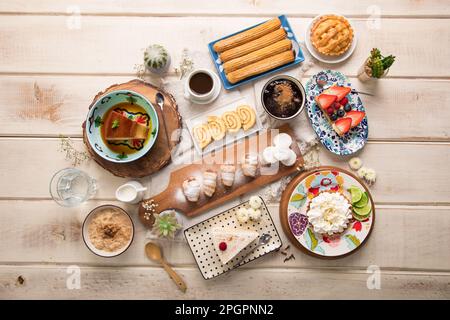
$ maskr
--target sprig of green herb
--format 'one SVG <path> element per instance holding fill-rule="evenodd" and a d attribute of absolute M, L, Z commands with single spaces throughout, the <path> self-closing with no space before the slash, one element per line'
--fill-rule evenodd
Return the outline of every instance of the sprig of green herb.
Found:
<path fill-rule="evenodd" d="M 128 158 L 128 156 L 124 153 L 117 155 L 117 157 L 120 161 L 121 160 Z"/>
<path fill-rule="evenodd" d="M 113 121 L 112 125 L 112 129 L 118 128 L 119 126 L 119 119 L 118 121 L 117 119 Z"/>
<path fill-rule="evenodd" d="M 94 122 L 95 126 L 96 127 L 100 127 L 103 123 L 102 118 L 99 116 L 97 116 Z"/>

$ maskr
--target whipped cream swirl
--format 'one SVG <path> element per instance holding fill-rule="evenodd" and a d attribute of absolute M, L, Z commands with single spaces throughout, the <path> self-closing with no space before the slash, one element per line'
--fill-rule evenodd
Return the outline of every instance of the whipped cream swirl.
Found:
<path fill-rule="evenodd" d="M 308 212 L 307 213 L 308 219 L 313 228 L 314 232 L 322 234 L 326 234 L 330 235 L 343 232 L 352 216 L 351 211 L 351 206 L 348 200 L 341 194 L 334 192 L 323 192 L 311 200 Z"/>

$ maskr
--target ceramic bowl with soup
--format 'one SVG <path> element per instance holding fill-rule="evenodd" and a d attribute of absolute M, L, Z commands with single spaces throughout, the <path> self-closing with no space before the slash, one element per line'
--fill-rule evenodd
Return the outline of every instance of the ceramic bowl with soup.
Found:
<path fill-rule="evenodd" d="M 86 121 L 86 134 L 90 145 L 95 152 L 101 157 L 109 161 L 119 163 L 125 163 L 137 160 L 146 154 L 153 146 L 157 138 L 159 125 L 156 111 L 151 102 L 142 95 L 136 92 L 128 90 L 117 90 L 100 97 L 89 111 Z"/>

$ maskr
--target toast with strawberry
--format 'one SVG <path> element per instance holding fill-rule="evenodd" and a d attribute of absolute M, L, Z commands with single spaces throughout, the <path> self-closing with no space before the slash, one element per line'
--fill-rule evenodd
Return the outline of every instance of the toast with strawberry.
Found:
<path fill-rule="evenodd" d="M 345 135 L 352 128 L 356 127 L 365 117 L 365 112 L 353 110 L 349 102 L 347 95 L 351 92 L 351 88 L 342 86 L 333 85 L 314 98 L 316 103 L 322 110 L 325 116 L 336 133 L 341 136 Z"/>

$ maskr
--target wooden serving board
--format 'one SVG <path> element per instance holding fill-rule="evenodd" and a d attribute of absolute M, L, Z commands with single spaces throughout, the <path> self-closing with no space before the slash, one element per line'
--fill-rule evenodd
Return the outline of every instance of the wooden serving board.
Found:
<path fill-rule="evenodd" d="M 177 104 L 173 96 L 169 93 L 152 85 L 137 79 L 121 84 L 116 84 L 97 94 L 94 98 L 89 108 L 93 106 L 99 97 L 114 90 L 131 90 L 139 93 L 145 96 L 154 106 L 158 116 L 159 122 L 159 132 L 155 143 L 147 154 L 141 158 L 135 161 L 127 163 L 115 163 L 108 161 L 97 155 L 90 145 L 87 138 L 85 130 L 85 121 L 83 124 L 83 140 L 92 158 L 101 166 L 115 175 L 121 177 L 142 177 L 150 175 L 158 171 L 171 162 L 171 150 L 180 142 L 181 124 L 181 117 L 179 113 Z M 155 100 L 155 96 L 158 91 L 164 95 L 164 118 L 161 111 Z M 169 141 L 167 141 L 163 121 L 165 121 L 166 127 L 169 134 Z"/>
<path fill-rule="evenodd" d="M 168 209 L 175 209 L 189 217 L 194 216 L 211 209 L 223 203 L 231 200 L 254 189 L 262 187 L 283 177 L 298 171 L 302 167 L 304 162 L 298 145 L 294 142 L 291 147 L 297 155 L 297 160 L 295 164 L 289 167 L 285 166 L 280 163 L 278 168 L 267 174 L 267 167 L 261 167 L 256 177 L 252 178 L 243 175 L 239 164 L 243 156 L 248 152 L 257 152 L 259 155 L 268 146 L 272 145 L 272 137 L 279 133 L 286 133 L 294 137 L 294 133 L 288 124 L 286 124 L 276 129 L 264 130 L 257 134 L 248 137 L 240 141 L 204 156 L 201 161 L 184 166 L 170 173 L 169 186 L 163 192 L 149 199 L 144 200 L 140 203 L 139 210 L 139 216 L 142 222 L 147 226 L 151 228 L 154 222 L 152 213 L 159 213 Z M 186 200 L 182 188 L 183 181 L 190 177 L 196 177 L 201 183 L 203 172 L 208 169 L 215 170 L 218 174 L 216 190 L 214 194 L 211 198 L 206 197 L 202 192 L 198 201 L 194 203 Z M 236 174 L 233 186 L 228 188 L 222 184 L 220 174 L 220 166 L 225 163 L 234 163 L 236 166 Z M 154 204 L 153 210 L 147 207 L 152 204 Z"/>

